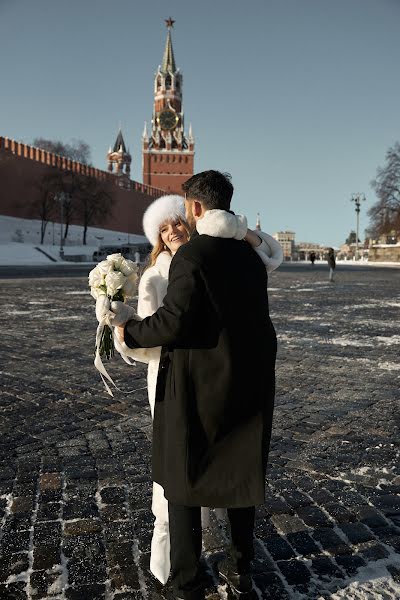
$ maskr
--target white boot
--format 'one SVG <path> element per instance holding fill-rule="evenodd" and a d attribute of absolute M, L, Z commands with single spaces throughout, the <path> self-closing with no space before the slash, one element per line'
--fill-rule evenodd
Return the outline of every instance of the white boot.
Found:
<path fill-rule="evenodd" d="M 158 484 L 154 482 L 153 483 L 152 512 L 156 518 L 154 524 L 154 528 L 151 546 L 150 569 L 153 575 L 164 585 L 168 579 L 170 571 L 170 539 L 169 528 L 168 503 L 165 498 L 163 488 Z"/>
<path fill-rule="evenodd" d="M 151 546 L 150 570 L 155 577 L 164 585 L 165 585 L 169 577 L 170 571 L 170 542 L 169 527 L 168 523 L 159 525 L 156 522 L 154 528 Z"/>

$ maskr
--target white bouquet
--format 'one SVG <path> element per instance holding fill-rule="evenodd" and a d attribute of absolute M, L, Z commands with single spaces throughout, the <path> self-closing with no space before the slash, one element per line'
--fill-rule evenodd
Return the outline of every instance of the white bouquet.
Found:
<path fill-rule="evenodd" d="M 89 280 L 90 292 L 93 298 L 96 299 L 96 314 L 99 324 L 96 335 L 95 356 L 95 367 L 109 379 L 100 358 L 104 356 L 109 360 L 114 354 L 114 350 L 113 331 L 110 325 L 110 319 L 113 315 L 110 309 L 112 301 L 118 301 L 125 302 L 137 294 L 138 269 L 137 264 L 130 260 L 125 259 L 119 252 L 108 256 L 106 260 L 101 261 L 89 274 Z"/>

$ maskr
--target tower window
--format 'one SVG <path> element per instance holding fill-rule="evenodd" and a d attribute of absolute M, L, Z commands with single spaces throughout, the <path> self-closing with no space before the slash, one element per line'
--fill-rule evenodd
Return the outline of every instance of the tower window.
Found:
<path fill-rule="evenodd" d="M 165 83 L 166 89 L 170 89 L 172 84 L 172 80 L 170 75 L 168 74 L 165 80 Z"/>

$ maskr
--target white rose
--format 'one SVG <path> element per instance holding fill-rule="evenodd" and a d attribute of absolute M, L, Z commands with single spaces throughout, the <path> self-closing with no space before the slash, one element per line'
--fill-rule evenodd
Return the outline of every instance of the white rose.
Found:
<path fill-rule="evenodd" d="M 97 265 L 95 268 L 90 271 L 89 276 L 89 286 L 92 287 L 98 287 L 104 283 L 103 276 L 103 274 Z"/>
<path fill-rule="evenodd" d="M 110 272 L 113 271 L 113 263 L 108 261 L 109 260 L 104 260 L 99 263 L 98 263 L 97 267 L 101 272 L 101 273 L 105 275 Z"/>
<path fill-rule="evenodd" d="M 107 288 L 107 295 L 112 298 L 116 294 L 118 290 L 122 288 L 125 283 L 126 278 L 121 272 L 117 271 L 112 271 L 106 274 L 105 281 Z"/>
<path fill-rule="evenodd" d="M 123 274 L 128 277 L 129 276 L 137 273 L 137 267 L 136 263 L 123 257 L 121 262 L 120 265 L 120 269 Z"/>
<path fill-rule="evenodd" d="M 105 291 L 97 287 L 92 287 L 90 293 L 92 297 L 96 300 L 102 295 L 105 295 Z"/>
<path fill-rule="evenodd" d="M 126 280 L 123 286 L 122 291 L 124 295 L 125 298 L 130 298 L 134 297 L 137 293 L 137 282 L 138 278 L 136 274 L 137 273 L 132 273 Z"/>
<path fill-rule="evenodd" d="M 113 269 L 116 270 L 120 270 L 120 266 L 122 261 L 124 259 L 121 253 L 113 253 L 115 254 L 108 255 L 107 258 L 107 262 L 111 263 L 113 265 Z"/>

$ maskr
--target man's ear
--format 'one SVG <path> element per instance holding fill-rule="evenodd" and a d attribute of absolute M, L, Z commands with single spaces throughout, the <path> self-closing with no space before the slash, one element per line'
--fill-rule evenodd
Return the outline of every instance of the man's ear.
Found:
<path fill-rule="evenodd" d="M 196 200 L 194 200 L 193 203 L 192 212 L 194 217 L 199 217 L 201 216 L 203 212 L 203 208 L 200 202 Z"/>

